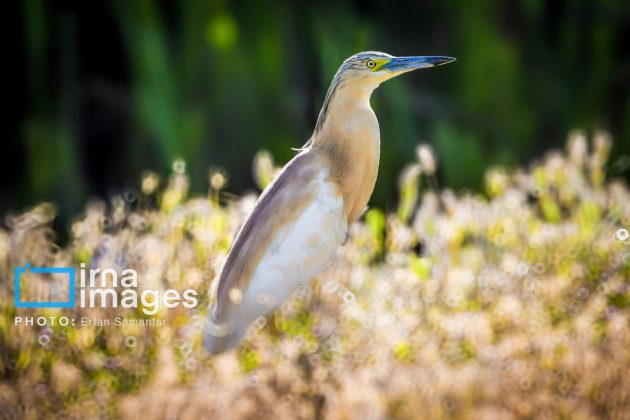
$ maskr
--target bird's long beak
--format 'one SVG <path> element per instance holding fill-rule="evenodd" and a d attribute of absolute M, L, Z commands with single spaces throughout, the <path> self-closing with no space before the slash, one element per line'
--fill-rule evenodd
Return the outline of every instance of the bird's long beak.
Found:
<path fill-rule="evenodd" d="M 431 67 L 446 64 L 455 61 L 455 58 L 446 56 L 412 56 L 408 57 L 395 57 L 378 70 L 385 70 L 394 73 L 398 73 L 405 72 L 417 69 Z"/>

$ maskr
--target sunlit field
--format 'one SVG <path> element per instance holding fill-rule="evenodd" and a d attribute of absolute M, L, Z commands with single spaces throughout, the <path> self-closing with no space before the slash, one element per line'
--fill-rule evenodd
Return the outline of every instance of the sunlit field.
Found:
<path fill-rule="evenodd" d="M 350 237 L 327 270 L 299 291 L 271 317 L 257 320 L 246 340 L 236 350 L 210 358 L 203 349 L 201 334 L 217 277 L 235 233 L 256 200 L 255 194 L 238 197 L 226 193 L 230 174 L 210 172 L 207 196 L 190 197 L 185 161 L 176 161 L 168 179 L 147 172 L 136 188 L 109 202 L 90 201 L 72 226 L 68 243 L 60 246 L 51 226 L 56 212 L 54 203 L 41 203 L 25 213 L 8 215 L 0 235 L 0 342 L 0 412 L 2 418 L 207 418 L 484 418 L 628 418 L 630 410 L 630 238 L 630 189 L 616 178 L 626 170 L 629 162 L 607 159 L 613 142 L 604 132 L 588 138 L 579 132 L 570 134 L 565 151 L 551 151 L 528 167 L 510 172 L 497 167 L 487 170 L 483 195 L 445 189 L 438 183 L 439 159 L 429 148 L 419 145 L 415 163 L 401 170 L 398 208 L 388 214 L 373 207 L 352 227 Z M 161 307 L 152 318 L 139 309 L 15 309 L 13 302 L 13 267 L 40 266 L 130 267 L 138 271 L 139 289 L 196 289 L 200 300 L 197 309 Z M 15 316 L 159 319 L 164 325 L 15 326 Z M 261 151 L 254 160 L 254 173 L 261 189 L 270 182 L 277 170 L 270 154 Z"/>

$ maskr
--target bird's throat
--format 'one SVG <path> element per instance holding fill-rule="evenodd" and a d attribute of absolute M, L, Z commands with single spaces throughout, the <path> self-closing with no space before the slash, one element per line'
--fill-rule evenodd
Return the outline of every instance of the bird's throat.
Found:
<path fill-rule="evenodd" d="M 331 179 L 337 184 L 338 190 L 344 200 L 344 209 L 349 225 L 360 216 L 368 202 L 374 188 L 377 175 L 380 152 L 380 138 L 378 122 L 374 113 L 369 104 L 369 92 L 361 91 L 351 95 L 333 98 L 329 106 L 328 116 L 320 131 L 316 133 L 313 142 L 313 151 L 322 154 L 330 168 Z"/>

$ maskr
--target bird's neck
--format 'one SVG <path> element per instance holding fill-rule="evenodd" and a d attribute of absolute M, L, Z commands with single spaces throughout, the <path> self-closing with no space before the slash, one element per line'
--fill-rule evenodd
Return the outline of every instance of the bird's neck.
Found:
<path fill-rule="evenodd" d="M 312 142 L 314 146 L 318 145 L 329 148 L 339 148 L 346 149 L 354 145 L 365 146 L 365 142 L 379 138 L 378 122 L 374 113 L 370 106 L 370 98 L 373 91 L 378 85 L 367 82 L 356 82 L 346 85 L 332 86 L 327 96 L 314 132 Z"/>
<path fill-rule="evenodd" d="M 313 149 L 323 154 L 329 160 L 331 171 L 331 176 L 339 186 L 340 193 L 344 196 L 345 210 L 349 224 L 361 214 L 373 190 L 377 175 L 380 152 L 380 136 L 378 122 L 369 102 L 371 94 L 376 86 L 357 83 L 351 86 L 340 87 L 328 100 L 325 118 L 314 134 L 312 144 Z"/>
<path fill-rule="evenodd" d="M 347 82 L 342 79 L 333 82 L 328 91 L 317 122 L 314 135 L 314 140 L 320 140 L 329 134 L 343 128 L 343 125 L 350 121 L 356 116 L 360 115 L 366 109 L 371 110 L 369 103 L 372 92 L 379 86 L 373 81 L 359 81 Z"/>

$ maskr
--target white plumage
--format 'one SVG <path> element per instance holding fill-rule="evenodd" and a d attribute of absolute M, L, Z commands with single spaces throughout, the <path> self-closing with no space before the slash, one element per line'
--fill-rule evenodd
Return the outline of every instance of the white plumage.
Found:
<path fill-rule="evenodd" d="M 300 286 L 305 285 L 328 264 L 339 246 L 343 243 L 347 234 L 347 225 L 343 211 L 343 201 L 341 196 L 337 194 L 336 186 L 329 181 L 327 171 L 323 169 L 309 186 L 315 193 L 315 197 L 301 213 L 295 222 L 284 226 L 276 232 L 269 246 L 257 265 L 247 289 L 243 291 L 236 289 L 231 290 L 231 297 L 233 308 L 229 318 L 218 328 L 214 329 L 220 333 L 210 334 L 206 340 L 206 346 L 211 349 L 217 346 L 212 342 L 217 339 L 224 340 L 220 345 L 229 348 L 237 344 L 248 328 L 256 319 L 267 314 L 288 298 L 290 294 Z"/>

